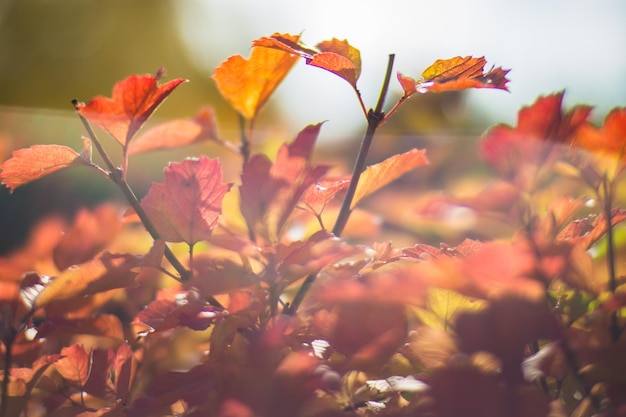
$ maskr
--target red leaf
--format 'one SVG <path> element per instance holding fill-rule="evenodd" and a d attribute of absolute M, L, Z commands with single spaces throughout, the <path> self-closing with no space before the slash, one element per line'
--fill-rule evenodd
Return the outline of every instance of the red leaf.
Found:
<path fill-rule="evenodd" d="M 496 241 L 483 244 L 475 241 L 467 240 L 456 248 L 444 246 L 441 250 L 422 245 L 404 251 L 405 256 L 417 258 L 424 261 L 413 265 L 408 268 L 411 273 L 419 277 L 423 285 L 433 286 L 452 290 L 468 296 L 484 299 L 500 298 L 507 295 L 514 294 L 533 299 L 542 298 L 544 291 L 543 287 L 534 275 L 538 267 L 535 255 L 530 248 L 522 244 L 513 244 L 508 242 Z"/>
<path fill-rule="evenodd" d="M 541 164 L 550 156 L 549 147 L 556 143 L 566 144 L 571 142 L 575 133 L 586 121 L 592 108 L 585 106 L 578 106 L 563 114 L 562 108 L 563 92 L 539 98 L 533 105 L 521 109 L 518 114 L 517 127 L 500 124 L 490 129 L 482 139 L 481 150 L 486 160 L 505 176 L 514 177 L 524 172 L 523 166 Z"/>
<path fill-rule="evenodd" d="M 190 245 L 209 238 L 217 224 L 222 211 L 222 199 L 232 184 L 222 183 L 221 162 L 217 159 L 210 159 L 204 155 L 197 159 L 187 159 L 180 163 L 173 163 L 165 168 L 164 184 L 154 183 L 147 194 L 141 202 L 142 206 L 156 227 L 163 240 L 173 242 L 186 242 Z"/>
<path fill-rule="evenodd" d="M 438 60 L 424 71 L 419 82 L 411 78 L 398 73 L 398 79 L 404 91 L 404 98 L 408 97 L 417 92 L 423 93 L 461 90 L 471 88 L 493 88 L 497 89 L 508 90 L 506 85 L 509 80 L 505 77 L 510 70 L 505 70 L 500 67 L 484 72 L 484 68 L 486 61 L 484 57 L 476 58 L 470 56 L 464 57 L 458 56 L 450 59 Z"/>
<path fill-rule="evenodd" d="M 133 75 L 116 84 L 113 89 L 112 98 L 98 96 L 86 104 L 81 103 L 76 106 L 77 111 L 84 117 L 107 132 L 126 149 L 135 134 L 158 107 L 177 86 L 187 81 L 181 78 L 172 80 L 162 85 L 157 84 L 163 74 L 163 70 L 159 70 L 155 76 L 149 75 Z"/>
<path fill-rule="evenodd" d="M 268 37 L 264 37 L 254 41 L 253 45 L 277 49 L 297 55 L 305 59 L 307 64 L 321 68 L 335 74 L 349 82 L 352 87 L 356 90 L 356 83 L 360 75 L 361 67 L 360 51 L 352 46 L 345 40 L 341 41 L 337 39 L 325 41 L 317 45 L 317 50 L 309 48 L 298 42 L 298 39 L 294 40 L 278 34 Z"/>
<path fill-rule="evenodd" d="M 250 58 L 246 59 L 239 55 L 232 56 L 226 61 L 216 68 L 213 77 L 221 94 L 242 116 L 249 120 L 253 120 L 275 90 L 297 61 L 297 57 L 283 51 L 254 47 L 252 51 Z M 288 35 L 279 35 L 275 35 L 292 42 L 297 42 L 300 36 Z"/>
<path fill-rule="evenodd" d="M 147 326 L 147 330 L 141 331 L 139 336 L 146 336 L 152 333 L 166 331 L 181 326 L 189 327 L 194 330 L 205 330 L 212 324 L 222 316 L 222 310 L 208 304 L 204 300 L 198 290 L 194 289 L 187 291 L 162 291 L 157 299 L 151 303 L 135 317 L 134 322 L 142 326 Z"/>
<path fill-rule="evenodd" d="M 311 166 L 311 154 L 322 124 L 307 126 L 291 144 L 282 146 L 279 150 L 276 160 L 273 164 L 265 155 L 257 154 L 250 159 L 244 168 L 242 176 L 242 184 L 240 188 L 241 200 L 240 204 L 241 210 L 250 230 L 254 231 L 256 235 L 273 242 L 277 241 L 283 226 L 306 189 L 328 171 L 326 166 Z"/>
<path fill-rule="evenodd" d="M 599 129 L 589 124 L 583 124 L 580 129 L 576 132 L 573 143 L 591 152 L 597 153 L 601 155 L 617 158 L 622 166 L 626 163 L 626 108 L 614 108 L 606 117 L 603 124 Z"/>
<path fill-rule="evenodd" d="M 91 352 L 87 352 L 82 345 L 75 344 L 68 347 L 63 348 L 60 353 L 63 357 L 54 363 L 57 370 L 66 380 L 75 384 L 82 388 L 85 384 L 89 376 L 91 365 Z"/>
<path fill-rule="evenodd" d="M 316 233 L 305 242 L 294 242 L 286 247 L 282 247 L 279 252 L 278 267 L 277 271 L 281 278 L 281 282 L 288 284 L 311 273 L 316 272 L 341 259 L 353 254 L 356 250 L 338 239 L 332 237 L 326 231 L 321 231 Z"/>
<path fill-rule="evenodd" d="M 405 153 L 395 155 L 382 162 L 368 167 L 361 175 L 351 206 L 353 208 L 364 198 L 408 172 L 420 166 L 428 163 L 428 159 L 425 156 L 425 150 L 413 149 Z"/>
<path fill-rule="evenodd" d="M 320 217 L 326 206 L 335 196 L 335 195 L 348 187 L 350 181 L 350 177 L 336 178 L 325 178 L 321 179 L 316 183 L 309 186 L 300 199 L 300 203 L 304 209 L 308 210 Z"/>
<path fill-rule="evenodd" d="M 129 394 L 133 373 L 134 362 L 132 348 L 127 343 L 123 343 L 117 350 L 113 364 L 113 373 L 115 388 L 118 397 L 124 401 Z"/>
<path fill-rule="evenodd" d="M 91 351 L 91 361 L 88 379 L 83 388 L 84 391 L 98 398 L 114 402 L 117 398 L 111 379 L 111 372 L 110 370 L 114 360 L 114 352 L 110 349 L 95 349 Z"/>
<path fill-rule="evenodd" d="M 57 145 L 35 145 L 31 147 L 14 151 L 12 157 L 6 161 L 1 166 L 0 181 L 13 191 L 18 187 L 43 177 L 61 169 L 73 166 L 91 166 L 91 143 L 88 139 L 83 138 L 84 149 L 80 154 L 67 146 Z"/>
<path fill-rule="evenodd" d="M 180 119 L 167 122 L 150 129 L 139 136 L 131 143 L 128 150 L 128 154 L 132 155 L 155 150 L 175 148 L 206 141 L 218 141 L 217 126 L 213 109 L 205 106 L 193 120 L 188 120 Z"/>

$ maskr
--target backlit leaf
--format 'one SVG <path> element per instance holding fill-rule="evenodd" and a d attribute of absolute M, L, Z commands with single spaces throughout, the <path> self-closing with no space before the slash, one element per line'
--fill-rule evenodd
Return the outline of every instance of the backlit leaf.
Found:
<path fill-rule="evenodd" d="M 364 198 L 408 172 L 420 166 L 428 163 L 428 159 L 425 156 L 425 150 L 414 149 L 405 153 L 395 155 L 380 163 L 369 166 L 361 175 L 351 206 L 353 208 Z"/>
<path fill-rule="evenodd" d="M 336 194 L 347 188 L 350 181 L 349 177 L 337 178 L 339 179 L 329 178 L 323 178 L 316 183 L 309 186 L 302 196 L 299 204 L 305 209 L 310 211 L 315 215 L 320 216 L 329 202 L 334 198 Z"/>
<path fill-rule="evenodd" d="M 423 93 L 428 92 L 456 91 L 471 88 L 493 88 L 497 89 L 508 90 L 506 85 L 509 80 L 505 77 L 510 70 L 505 70 L 500 67 L 491 69 L 485 73 L 484 68 L 486 61 L 484 57 L 476 58 L 470 56 L 464 57 L 458 56 L 450 59 L 438 60 L 429 67 L 423 72 L 419 81 L 413 79 L 398 73 L 398 79 L 404 91 L 404 96 L 407 97 L 417 92 Z"/>
<path fill-rule="evenodd" d="M 213 110 L 209 107 L 205 107 L 200 112 L 193 120 L 178 119 L 164 123 L 150 129 L 138 136 L 130 145 L 127 154 L 132 155 L 155 150 L 175 148 L 206 141 L 218 140 L 217 126 Z"/>
<path fill-rule="evenodd" d="M 549 148 L 556 143 L 561 144 L 567 144 L 571 142 L 577 130 L 583 126 L 590 113 L 591 108 L 587 106 L 576 106 L 565 114 L 562 109 L 563 92 L 539 98 L 532 105 L 521 109 L 518 114 L 517 126 L 513 127 L 501 124 L 490 129 L 482 139 L 481 144 L 481 151 L 486 160 L 503 175 L 513 177 L 524 173 L 524 166 L 543 164 L 550 156 Z"/>
<path fill-rule="evenodd" d="M 583 124 L 580 129 L 576 132 L 573 143 L 591 152 L 604 156 L 608 156 L 619 160 L 621 167 L 626 163 L 626 108 L 614 108 L 606 117 L 602 126 L 597 128 L 589 124 Z"/>
<path fill-rule="evenodd" d="M 114 361 L 115 355 L 112 349 L 93 349 L 91 352 L 91 360 L 89 376 L 83 387 L 84 391 L 95 397 L 111 401 L 116 401 L 117 399 L 111 379 L 111 367 Z"/>
<path fill-rule="evenodd" d="M 345 40 L 334 39 L 322 42 L 317 45 L 317 49 L 313 49 L 305 46 L 299 42 L 283 35 L 276 34 L 269 37 L 264 37 L 254 41 L 252 45 L 266 47 L 281 50 L 304 58 L 308 65 L 319 67 L 337 75 L 347 81 L 356 91 L 356 84 L 361 72 L 361 64 L 360 51 L 352 46 Z"/>
<path fill-rule="evenodd" d="M 430 327 L 449 331 L 453 326 L 454 321 L 457 315 L 464 311 L 471 311 L 483 308 L 485 304 L 482 300 L 471 299 L 456 292 L 444 289 L 432 287 L 428 289 L 428 295 L 427 304 L 425 308 L 416 309 L 416 313 L 421 322 Z"/>
<path fill-rule="evenodd" d="M 450 333 L 438 327 L 436 328 L 424 326 L 420 326 L 418 329 L 410 333 L 408 342 L 404 347 L 402 351 L 408 358 L 415 367 L 426 367 L 426 369 L 432 370 L 444 366 L 453 354 L 457 353 L 458 349 L 455 340 Z"/>
<path fill-rule="evenodd" d="M 239 55 L 232 56 L 216 68 L 213 77 L 221 94 L 242 116 L 249 120 L 253 120 L 275 90 L 299 58 L 288 52 L 258 47 L 254 44 L 249 60 Z M 297 42 L 300 36 L 286 35 L 275 35 L 293 42 Z"/>
<path fill-rule="evenodd" d="M 311 273 L 316 272 L 325 267 L 333 263 L 354 253 L 355 249 L 349 246 L 340 240 L 330 236 L 326 231 L 321 231 L 316 233 L 305 242 L 295 242 L 279 251 L 278 267 L 277 271 L 280 276 L 283 283 L 288 284 Z"/>
<path fill-rule="evenodd" d="M 141 259 L 131 255 L 119 255 L 104 253 L 102 256 L 82 264 L 73 266 L 62 272 L 48 284 L 44 287 L 40 294 L 35 299 L 33 308 L 41 308 L 53 302 L 61 302 L 75 297 L 93 294 L 117 288 L 134 286 L 136 273 L 132 269 L 141 265 Z"/>
<path fill-rule="evenodd" d="M 125 399 L 129 392 L 133 375 L 134 367 L 133 351 L 129 344 L 124 343 L 117 349 L 113 366 L 113 371 L 115 390 L 119 398 L 123 400 Z"/>
<path fill-rule="evenodd" d="M 314 145 L 320 130 L 321 124 L 309 126 L 302 130 L 291 144 L 282 146 L 279 150 L 274 164 L 263 154 L 254 155 L 245 166 L 242 175 L 242 184 L 240 188 L 241 200 L 241 211 L 247 222 L 249 229 L 254 231 L 256 235 L 272 241 L 276 241 L 285 223 L 296 205 L 307 188 L 318 181 L 327 171 L 327 167 L 319 165 L 315 166 L 311 164 L 311 158 Z"/>
<path fill-rule="evenodd" d="M 63 348 L 60 353 L 62 358 L 55 362 L 54 366 L 64 379 L 81 387 L 86 383 L 89 376 L 91 365 L 91 352 L 87 352 L 83 345 L 74 344 L 68 347 Z"/>
<path fill-rule="evenodd" d="M 231 185 L 223 183 L 222 178 L 221 164 L 219 160 L 202 156 L 197 159 L 187 159 L 180 163 L 173 163 L 166 167 L 163 183 L 153 183 L 148 193 L 141 202 L 143 208 L 155 225 L 163 240 L 173 242 L 187 242 L 190 246 L 199 241 L 208 239 L 217 225 L 218 219 L 222 211 L 222 200 Z"/>
<path fill-rule="evenodd" d="M 91 165 L 91 142 L 87 139 L 83 137 L 83 143 L 84 147 L 81 154 L 66 146 L 58 145 L 35 145 L 31 147 L 14 151 L 12 157 L 3 163 L 0 167 L 0 181 L 13 191 L 18 187 L 43 177 L 61 169 L 73 166 L 87 166 Z"/>
<path fill-rule="evenodd" d="M 157 83 L 163 75 L 163 70 L 159 70 L 156 75 L 133 75 L 115 84 L 112 94 L 112 98 L 98 96 L 86 104 L 82 103 L 77 104 L 76 109 L 84 117 L 108 133 L 126 149 L 133 137 L 151 115 L 173 90 L 186 80 L 178 78 L 161 85 Z"/>

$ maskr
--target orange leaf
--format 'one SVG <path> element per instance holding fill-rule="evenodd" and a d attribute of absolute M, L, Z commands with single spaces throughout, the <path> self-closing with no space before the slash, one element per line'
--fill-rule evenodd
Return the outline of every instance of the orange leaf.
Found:
<path fill-rule="evenodd" d="M 354 208 L 359 201 L 408 172 L 420 166 L 428 163 L 428 159 L 425 156 L 425 150 L 414 149 L 403 154 L 395 155 L 380 163 L 368 167 L 361 175 L 351 207 Z"/>
<path fill-rule="evenodd" d="M 91 365 L 91 352 L 87 352 L 83 346 L 74 344 L 68 347 L 64 347 L 60 352 L 63 357 L 54 363 L 54 365 L 57 370 L 66 380 L 74 383 L 81 387 L 83 387 L 89 376 Z"/>
<path fill-rule="evenodd" d="M 404 91 L 406 97 L 418 92 L 423 93 L 461 90 L 471 88 L 493 88 L 497 89 L 508 90 L 506 85 L 509 81 L 506 76 L 510 70 L 505 70 L 500 67 L 484 72 L 484 68 L 486 61 L 484 57 L 476 58 L 470 56 L 464 57 L 458 56 L 450 59 L 440 60 L 436 61 L 422 73 L 420 82 L 418 82 L 409 77 L 398 74 L 398 79 Z"/>
<path fill-rule="evenodd" d="M 163 75 L 163 70 L 159 70 L 156 75 L 133 75 L 116 84 L 113 89 L 112 98 L 98 96 L 86 104 L 81 103 L 76 106 L 77 111 L 84 117 L 107 132 L 124 147 L 126 148 L 135 134 L 158 107 L 174 89 L 186 80 L 178 78 L 170 81 L 162 85 L 158 85 L 158 81 Z"/>
<path fill-rule="evenodd" d="M 218 140 L 217 126 L 213 110 L 209 107 L 205 107 L 200 112 L 193 120 L 186 120 L 182 119 L 170 121 L 157 126 L 145 132 L 132 142 L 128 150 L 128 155 L 133 155 L 153 150 L 174 148 L 205 141 Z"/>
<path fill-rule="evenodd" d="M 18 187 L 38 179 L 59 170 L 70 166 L 91 165 L 91 142 L 87 139 L 83 137 L 83 150 L 80 154 L 67 146 L 57 145 L 35 145 L 31 147 L 14 151 L 12 157 L 6 161 L 1 165 L 0 181 L 13 191 Z"/>
<path fill-rule="evenodd" d="M 250 59 L 246 59 L 239 55 L 232 56 L 216 68 L 213 77 L 222 96 L 244 117 L 249 120 L 253 120 L 274 91 L 295 64 L 298 58 L 290 53 L 273 49 L 253 47 Z M 286 35 L 274 35 L 297 43 L 300 36 Z"/>
<path fill-rule="evenodd" d="M 589 124 L 585 124 L 576 132 L 573 143 L 591 152 L 596 152 L 602 155 L 609 155 L 619 159 L 621 165 L 626 164 L 626 107 L 622 108 L 615 108 L 605 118 L 604 123 L 599 129 Z"/>
<path fill-rule="evenodd" d="M 41 308 L 53 302 L 61 302 L 75 297 L 93 294 L 117 288 L 133 286 L 136 273 L 130 270 L 140 265 L 141 259 L 130 255 L 114 255 L 107 252 L 100 257 L 79 265 L 73 266 L 64 271 L 44 287 L 40 294 L 34 299 L 33 309 Z"/>
<path fill-rule="evenodd" d="M 180 163 L 174 163 L 165 168 L 164 184 L 154 183 L 140 204 L 154 223 L 163 240 L 173 242 L 186 242 L 191 245 L 199 241 L 208 239 L 217 225 L 218 218 L 222 211 L 222 200 L 231 185 L 222 182 L 221 162 L 217 159 L 210 159 L 205 156 L 195 159 L 187 159 Z"/>
<path fill-rule="evenodd" d="M 341 178 L 324 178 L 308 187 L 302 196 L 300 202 L 302 208 L 310 211 L 317 216 L 320 216 L 328 203 L 332 200 L 337 193 L 347 188 L 351 177 L 343 177 Z"/>
<path fill-rule="evenodd" d="M 253 46 L 261 46 L 280 50 L 297 55 L 305 59 L 307 64 L 321 68 L 335 74 L 349 82 L 352 87 L 356 90 L 356 84 L 361 72 L 361 64 L 360 51 L 352 46 L 345 40 L 341 41 L 337 39 L 322 42 L 317 45 L 317 50 L 309 48 L 298 42 L 298 39 L 294 40 L 278 34 L 275 34 L 270 37 L 263 37 L 253 42 Z"/>

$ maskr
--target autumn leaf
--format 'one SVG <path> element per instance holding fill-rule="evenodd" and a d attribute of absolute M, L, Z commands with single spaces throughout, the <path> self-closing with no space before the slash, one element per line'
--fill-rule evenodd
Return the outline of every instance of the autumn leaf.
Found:
<path fill-rule="evenodd" d="M 18 187 L 43 177 L 61 169 L 73 166 L 91 166 L 91 142 L 87 139 L 83 137 L 83 151 L 79 154 L 70 147 L 59 145 L 35 145 L 31 147 L 14 151 L 12 157 L 6 161 L 1 166 L 0 181 L 13 191 Z"/>
<path fill-rule="evenodd" d="M 368 167 L 361 175 L 351 206 L 353 208 L 364 198 L 408 172 L 420 166 L 428 163 L 428 159 L 425 156 L 425 150 L 412 149 L 412 150 L 402 154 L 398 154 L 391 157 L 382 162 Z"/>
<path fill-rule="evenodd" d="M 284 51 L 304 58 L 308 65 L 319 67 L 337 75 L 347 81 L 356 91 L 357 87 L 356 84 L 361 72 L 361 64 L 360 51 L 352 46 L 345 40 L 333 39 L 319 43 L 315 49 L 309 48 L 287 36 L 275 34 L 270 37 L 264 37 L 254 41 L 253 44 L 255 46 L 272 48 Z"/>
<path fill-rule="evenodd" d="M 135 365 L 132 349 L 129 344 L 125 343 L 120 345 L 116 352 L 112 368 L 114 378 L 115 390 L 119 398 L 123 400 L 126 398 L 129 393 Z"/>
<path fill-rule="evenodd" d="M 462 295 L 456 292 L 440 288 L 433 287 L 428 289 L 427 307 L 418 309 L 414 310 L 418 318 L 423 324 L 433 328 L 449 331 L 457 315 L 464 311 L 473 311 L 483 308 L 486 304 L 481 300 L 473 299 Z"/>
<path fill-rule="evenodd" d="M 87 393 L 95 397 L 113 402 L 117 401 L 117 397 L 111 379 L 111 368 L 115 355 L 112 349 L 93 349 L 91 352 L 90 369 L 87 381 L 82 388 Z"/>
<path fill-rule="evenodd" d="M 106 253 L 97 258 L 82 264 L 73 266 L 63 271 L 48 283 L 35 298 L 33 304 L 33 309 L 41 308 L 51 303 L 57 303 L 71 299 L 75 297 L 93 294 L 112 289 L 133 286 L 136 273 L 132 270 L 141 265 L 141 258 L 130 255 L 118 255 Z"/>
<path fill-rule="evenodd" d="M 129 145 L 128 154 L 133 155 L 150 151 L 157 150 L 175 148 L 207 141 L 219 141 L 217 130 L 217 125 L 213 110 L 209 107 L 204 107 L 193 120 L 178 119 L 161 124 L 148 130 L 139 136 Z"/>
<path fill-rule="evenodd" d="M 87 352 L 83 345 L 74 344 L 68 347 L 64 347 L 60 353 L 62 358 L 55 362 L 54 365 L 56 369 L 64 379 L 77 385 L 82 388 L 85 384 L 89 376 L 91 365 L 91 352 Z"/>
<path fill-rule="evenodd" d="M 165 290 L 160 293 L 157 299 L 148 304 L 135 318 L 134 323 L 147 329 L 139 331 L 139 336 L 146 336 L 152 333 L 166 331 L 180 326 L 184 326 L 196 330 L 204 330 L 214 323 L 222 317 L 222 309 L 217 308 L 208 304 L 202 297 L 198 290 L 193 288 L 186 291 L 169 291 Z"/>
<path fill-rule="evenodd" d="M 397 77 L 404 91 L 404 99 L 416 93 L 452 91 L 474 88 L 491 88 L 508 90 L 506 85 L 509 80 L 505 77 L 510 70 L 505 70 L 500 67 L 484 72 L 486 61 L 484 57 L 476 58 L 470 56 L 464 57 L 459 56 L 449 59 L 437 60 L 421 74 L 421 79 L 417 81 L 398 72 Z"/>
<path fill-rule="evenodd" d="M 245 166 L 242 175 L 242 184 L 240 188 L 241 199 L 240 203 L 241 211 L 248 225 L 249 229 L 259 236 L 271 241 L 276 241 L 285 223 L 307 188 L 318 181 L 326 172 L 328 167 L 320 165 L 312 166 L 311 161 L 313 148 L 322 124 L 308 126 L 300 132 L 292 143 L 281 147 L 273 164 L 264 154 L 254 155 Z"/>
<path fill-rule="evenodd" d="M 153 183 L 148 193 L 140 203 L 156 227 L 162 239 L 171 242 L 185 242 L 192 245 L 199 241 L 208 239 L 217 225 L 218 219 L 222 211 L 222 200 L 231 185 L 222 182 L 221 164 L 219 160 L 202 156 L 196 159 L 187 159 L 180 163 L 173 163 L 166 167 L 163 184 Z"/>
<path fill-rule="evenodd" d="M 254 47 L 248 60 L 239 55 L 232 56 L 216 68 L 213 77 L 221 94 L 242 116 L 249 120 L 254 120 L 260 110 L 297 61 L 298 57 L 286 52 L 273 49 Z M 299 36 L 287 35 L 279 35 L 283 38 L 294 42 L 298 42 Z"/>
<path fill-rule="evenodd" d="M 550 148 L 556 144 L 568 144 L 572 141 L 576 131 L 584 125 L 591 111 L 589 106 L 578 106 L 565 113 L 562 109 L 563 92 L 555 94 L 540 97 L 530 106 L 522 108 L 518 114 L 517 125 L 513 127 L 503 124 L 498 125 L 490 129 L 483 137 L 481 141 L 481 152 L 486 160 L 504 176 L 514 178 L 528 170 L 524 167 L 544 164 L 551 157 Z"/>
<path fill-rule="evenodd" d="M 456 247 L 433 248 L 426 245 L 417 245 L 413 248 L 403 250 L 406 257 L 422 260 L 408 267 L 412 274 L 419 277 L 423 285 L 451 290 L 467 296 L 482 299 L 496 299 L 513 294 L 534 300 L 543 297 L 544 289 L 536 277 L 538 262 L 530 247 L 517 242 L 495 241 L 484 243 L 468 240 Z"/>
<path fill-rule="evenodd" d="M 113 89 L 112 98 L 98 96 L 86 104 L 78 103 L 75 108 L 82 116 L 108 133 L 126 149 L 132 138 L 157 108 L 169 95 L 172 91 L 186 80 L 178 78 L 161 85 L 157 84 L 165 72 L 161 69 L 154 75 L 133 75 L 116 84 Z"/>
<path fill-rule="evenodd" d="M 25 408 L 27 403 L 31 398 L 31 393 L 49 367 L 62 357 L 58 353 L 51 355 L 45 355 L 36 357 L 30 368 L 22 368 L 14 367 L 10 369 L 10 374 L 6 386 L 5 396 L 3 398 L 7 402 L 3 405 L 7 415 L 19 415 Z M 20 363 L 20 360 L 14 354 L 13 358 L 15 364 Z M 5 375 L 1 375 L 0 381 L 4 379 Z M 17 347 L 14 343 L 13 350 Z"/>
<path fill-rule="evenodd" d="M 281 282 L 288 284 L 311 273 L 316 272 L 341 259 L 353 254 L 356 250 L 340 240 L 331 236 L 325 231 L 319 231 L 304 242 L 293 242 L 292 244 L 279 247 L 277 263 L 278 265 L 277 272 L 281 278 Z"/>
<path fill-rule="evenodd" d="M 350 177 L 334 178 L 330 178 L 326 177 L 321 179 L 317 182 L 308 187 L 302 196 L 299 203 L 302 208 L 310 211 L 317 216 L 320 216 L 328 204 L 335 196 L 335 195 L 348 187 L 350 181 Z"/>
<path fill-rule="evenodd" d="M 615 159 L 618 165 L 614 168 L 618 172 L 623 169 L 626 164 L 626 108 L 614 108 L 606 117 L 602 126 L 597 128 L 588 123 L 582 124 L 580 128 L 576 131 L 572 140 L 573 144 L 602 157 Z"/>

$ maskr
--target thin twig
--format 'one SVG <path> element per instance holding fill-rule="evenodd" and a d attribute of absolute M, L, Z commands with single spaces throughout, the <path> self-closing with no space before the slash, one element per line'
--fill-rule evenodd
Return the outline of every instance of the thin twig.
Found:
<path fill-rule="evenodd" d="M 379 97 L 377 104 L 375 109 L 368 112 L 368 127 L 363 139 L 361 145 L 353 170 L 351 179 L 339 213 L 335 224 L 332 231 L 333 235 L 340 236 L 346 225 L 352 209 L 352 203 L 358 184 L 361 174 L 364 169 L 367 156 L 375 133 L 380 123 L 384 118 L 384 114 L 383 109 L 386 96 L 388 91 L 395 55 L 391 54 L 389 58 L 386 75 Z"/>
<path fill-rule="evenodd" d="M 10 377 L 10 372 L 12 361 L 12 347 L 16 337 L 16 333 L 13 327 L 9 327 L 2 341 L 5 346 L 5 352 L 3 376 L 2 385 L 1 389 L 2 389 L 0 409 L 0 417 L 5 417 L 6 415 L 8 404 L 8 389 Z"/>
<path fill-rule="evenodd" d="M 388 91 L 395 55 L 390 53 L 386 73 L 375 110 L 369 110 L 367 115 L 368 125 L 367 130 L 364 136 L 355 164 L 350 182 L 335 224 L 332 231 L 335 236 L 341 236 L 350 215 L 352 202 L 354 197 L 360 176 L 364 168 L 368 152 L 375 133 L 380 123 L 384 118 L 384 114 L 383 109 L 386 96 Z M 288 308 L 285 308 L 285 314 L 294 315 L 317 276 L 317 272 L 308 275 L 301 285 Z"/>
<path fill-rule="evenodd" d="M 605 176 L 602 181 L 602 185 L 604 197 L 603 206 L 605 219 L 607 226 L 607 252 L 606 256 L 609 279 L 609 291 L 613 294 L 615 294 L 617 287 L 615 260 L 614 234 L 612 224 L 612 202 L 613 196 L 612 189 L 609 184 L 609 180 Z M 617 342 L 621 332 L 618 321 L 617 311 L 615 311 L 611 314 L 610 323 L 610 332 L 613 342 Z"/>
<path fill-rule="evenodd" d="M 153 239 L 157 240 L 161 239 L 160 235 L 151 221 L 143 209 L 139 201 L 119 170 L 113 163 L 104 149 L 88 121 L 77 111 L 78 116 L 87 132 L 90 139 L 100 155 L 109 171 L 109 178 L 122 192 L 127 201 L 137 214 L 146 229 Z M 181 282 L 190 278 L 191 274 L 180 262 L 166 244 L 164 254 L 167 259 L 175 270 L 179 273 Z M 74 99 L 72 102 L 76 108 L 78 102 Z"/>

